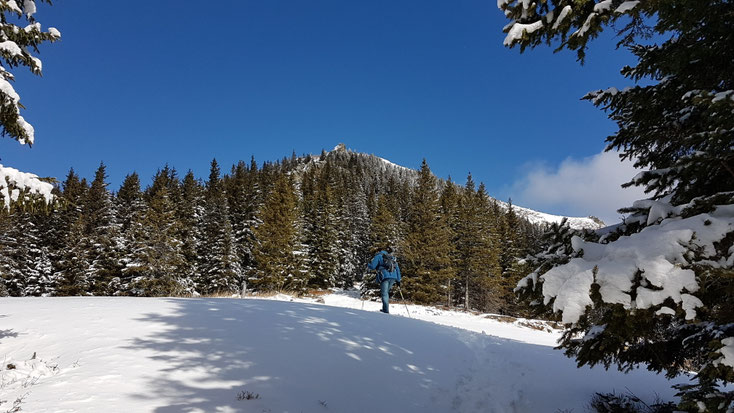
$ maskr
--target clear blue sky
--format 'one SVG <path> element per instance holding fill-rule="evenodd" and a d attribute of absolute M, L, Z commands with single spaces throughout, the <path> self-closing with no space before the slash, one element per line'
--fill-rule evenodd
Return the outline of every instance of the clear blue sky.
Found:
<path fill-rule="evenodd" d="M 70 167 L 90 178 L 101 160 L 107 165 L 112 189 L 116 190 L 126 174 L 137 170 L 146 185 L 154 172 L 165 164 L 206 177 L 210 160 L 215 156 L 225 168 L 240 159 L 274 160 L 295 153 L 318 153 L 343 141 L 352 150 L 375 154 L 416 169 L 425 156 L 436 175 L 464 182 L 467 172 L 486 184 L 491 195 L 501 198 L 514 197 L 512 185 L 527 173 L 528 165 L 542 163 L 552 169 L 568 157 L 579 159 L 599 153 L 614 127 L 604 113 L 579 98 L 590 90 L 628 84 L 617 72 L 630 58 L 608 39 L 595 42 L 583 67 L 570 52 L 553 54 L 551 48 L 543 47 L 523 53 L 503 47 L 505 19 L 493 0 L 378 0 L 357 2 L 340 0 L 292 0 L 162 1 L 138 2 L 66 0 L 40 5 L 36 17 L 45 27 L 54 26 L 62 32 L 62 41 L 41 47 L 44 75 L 40 79 L 16 68 L 16 87 L 26 108 L 22 115 L 36 128 L 36 143 L 31 150 L 7 138 L 0 140 L 1 163 L 44 176 L 63 177 Z M 561 205 L 551 212 L 567 214 Z"/>

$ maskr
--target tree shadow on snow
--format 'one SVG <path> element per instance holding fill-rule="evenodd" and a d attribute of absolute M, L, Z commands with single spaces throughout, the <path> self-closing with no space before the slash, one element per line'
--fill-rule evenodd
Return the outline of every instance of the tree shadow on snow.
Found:
<path fill-rule="evenodd" d="M 144 351 L 152 359 L 164 362 L 166 367 L 161 373 L 149 372 L 152 378 L 146 391 L 133 396 L 151 400 L 151 405 L 167 400 L 168 406 L 156 408 L 155 412 L 224 411 L 333 411 L 368 412 L 391 400 L 400 401 L 400 411 L 426 411 L 432 402 L 448 403 L 449 390 L 438 385 L 448 375 L 457 376 L 456 365 L 467 364 L 468 351 L 452 351 L 457 347 L 456 331 L 428 323 L 387 315 L 318 305 L 262 300 L 212 299 L 169 299 L 175 307 L 173 314 L 146 314 L 140 321 L 159 325 L 160 333 L 133 339 L 126 349 Z M 246 399 L 248 393 L 259 398 Z M 443 349 L 450 349 L 450 354 L 444 354 Z"/>

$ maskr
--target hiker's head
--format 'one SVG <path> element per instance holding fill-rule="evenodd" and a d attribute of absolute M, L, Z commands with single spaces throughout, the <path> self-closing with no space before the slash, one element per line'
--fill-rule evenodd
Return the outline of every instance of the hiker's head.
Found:
<path fill-rule="evenodd" d="M 391 246 L 387 246 L 385 249 L 385 251 L 391 254 L 393 253 L 393 248 Z"/>

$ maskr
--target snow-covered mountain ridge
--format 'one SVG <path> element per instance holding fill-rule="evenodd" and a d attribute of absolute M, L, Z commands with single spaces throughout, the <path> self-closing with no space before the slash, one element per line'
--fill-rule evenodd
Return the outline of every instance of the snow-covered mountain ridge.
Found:
<path fill-rule="evenodd" d="M 528 208 L 513 205 L 513 209 L 515 209 L 516 213 L 534 224 L 546 224 L 559 223 L 563 220 L 564 216 L 555 215 L 533 210 Z M 606 226 L 605 223 L 597 218 L 591 217 L 566 217 L 570 227 L 574 229 L 585 229 L 596 230 Z M 503 201 L 497 200 L 500 205 L 505 208 L 509 208 L 509 205 Z"/>
<path fill-rule="evenodd" d="M 331 152 L 327 153 L 327 156 L 331 154 L 346 153 L 372 158 L 385 170 L 394 170 L 402 174 L 406 173 L 417 176 L 418 171 L 404 166 L 399 165 L 376 155 L 356 152 L 350 150 L 343 144 L 338 144 Z M 519 206 L 513 204 L 512 207 L 518 215 L 537 225 L 559 223 L 563 220 L 564 216 L 550 214 Z M 595 230 L 604 227 L 606 224 L 597 218 L 589 216 L 590 217 L 566 217 L 571 228 L 576 229 L 586 229 Z M 504 210 L 509 209 L 509 203 L 500 200 L 493 197 Z"/>

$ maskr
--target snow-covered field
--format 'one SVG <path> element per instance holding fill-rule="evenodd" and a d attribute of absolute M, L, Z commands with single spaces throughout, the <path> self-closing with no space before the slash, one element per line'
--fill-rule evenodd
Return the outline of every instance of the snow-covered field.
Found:
<path fill-rule="evenodd" d="M 471 412 L 584 412 L 593 392 L 630 391 L 649 401 L 657 395 L 672 400 L 671 382 L 641 369 L 626 375 L 601 368 L 576 368 L 575 363 L 551 347 L 559 333 L 539 330 L 477 316 L 411 305 L 409 319 L 404 305 L 392 304 L 392 315 L 379 314 L 376 302 L 363 302 L 345 293 L 322 296 L 324 304 L 282 296 L 267 299 L 67 298 L 3 298 L 0 302 L 0 413 L 19 407 L 26 412 Z"/>

